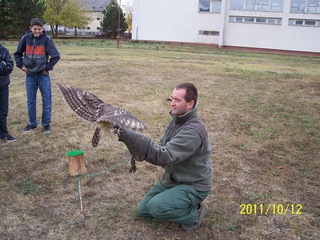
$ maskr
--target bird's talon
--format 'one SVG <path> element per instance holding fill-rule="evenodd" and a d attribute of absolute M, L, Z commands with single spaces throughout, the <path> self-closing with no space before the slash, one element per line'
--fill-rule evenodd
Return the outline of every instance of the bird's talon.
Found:
<path fill-rule="evenodd" d="M 128 171 L 131 173 L 135 173 L 137 169 L 137 167 L 135 166 L 131 166 L 130 170 Z"/>

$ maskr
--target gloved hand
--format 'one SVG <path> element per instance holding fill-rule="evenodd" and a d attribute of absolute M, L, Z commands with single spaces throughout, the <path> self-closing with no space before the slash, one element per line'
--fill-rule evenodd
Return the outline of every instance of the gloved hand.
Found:
<path fill-rule="evenodd" d="M 145 160 L 151 140 L 147 137 L 141 134 L 136 132 L 129 129 L 114 127 L 115 131 L 114 131 L 118 136 L 118 140 L 125 143 L 127 147 L 134 159 L 138 161 L 142 161 Z"/>

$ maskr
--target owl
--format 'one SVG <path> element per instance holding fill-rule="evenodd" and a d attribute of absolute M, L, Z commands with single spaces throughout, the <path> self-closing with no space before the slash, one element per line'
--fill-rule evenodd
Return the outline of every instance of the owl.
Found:
<path fill-rule="evenodd" d="M 99 143 L 101 135 L 101 131 L 110 132 L 114 128 L 129 128 L 135 131 L 142 131 L 147 129 L 146 125 L 145 125 L 129 112 L 122 108 L 108 104 L 104 102 L 90 92 L 77 88 L 72 87 L 64 84 L 58 84 L 59 89 L 68 107 L 79 117 L 91 123 L 96 123 L 96 128 L 92 138 L 92 146 L 97 147 Z M 135 172 L 136 170 L 135 161 L 132 155 L 131 158 L 131 165 L 130 172 Z"/>

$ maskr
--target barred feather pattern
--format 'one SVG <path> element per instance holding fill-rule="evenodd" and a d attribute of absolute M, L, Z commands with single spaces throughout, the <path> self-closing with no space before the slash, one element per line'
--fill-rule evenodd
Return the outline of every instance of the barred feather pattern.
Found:
<path fill-rule="evenodd" d="M 147 129 L 146 125 L 144 124 L 129 112 L 124 109 L 120 107 L 105 103 L 93 94 L 87 91 L 77 88 L 72 87 L 64 84 L 58 84 L 59 89 L 67 106 L 79 117 L 91 123 L 96 123 L 97 127 L 92 138 L 92 146 L 94 147 L 98 146 L 100 140 L 101 134 L 101 130 L 109 130 L 114 127 L 125 128 L 129 128 L 135 131 L 142 131 Z"/>
<path fill-rule="evenodd" d="M 93 147 L 97 147 L 99 143 L 101 135 L 101 128 L 97 127 L 95 130 L 94 134 L 92 138 L 92 145 Z"/>

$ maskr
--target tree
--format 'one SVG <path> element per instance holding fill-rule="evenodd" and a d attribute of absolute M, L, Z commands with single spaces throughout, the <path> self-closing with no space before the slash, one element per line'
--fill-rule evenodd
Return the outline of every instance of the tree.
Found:
<path fill-rule="evenodd" d="M 1 32 L 7 35 L 20 36 L 24 34 L 25 32 L 29 30 L 30 23 L 31 19 L 37 17 L 41 19 L 45 8 L 43 0 L 0 0 L 1 4 L 0 3 L 1 9 L 1 21 L 4 26 L 1 26 Z"/>
<path fill-rule="evenodd" d="M 63 19 L 62 22 L 63 22 L 63 26 L 76 29 L 75 30 L 75 37 L 77 37 L 77 29 L 80 28 L 85 28 L 90 20 L 91 20 L 91 18 L 87 16 L 85 11 L 84 11 L 82 6 L 75 0 L 69 0 L 66 7 L 63 9 L 61 14 Z"/>
<path fill-rule="evenodd" d="M 111 1 L 104 11 L 102 11 L 103 15 L 103 21 L 101 21 L 102 32 L 108 37 L 110 37 L 114 40 L 118 34 L 118 11 L 120 11 L 120 34 L 124 33 L 127 29 L 127 23 L 126 23 L 124 14 L 122 10 L 119 6 L 116 0 L 111 0 Z"/>
<path fill-rule="evenodd" d="M 128 4 L 125 8 L 126 14 L 125 13 L 125 18 L 128 28 L 127 26 L 127 30 L 130 34 L 132 30 L 132 5 L 130 5 Z"/>
<path fill-rule="evenodd" d="M 74 29 L 85 27 L 90 19 L 86 15 L 86 14 L 77 0 L 45 0 L 46 4 L 46 10 L 44 14 L 44 19 L 50 26 L 54 37 L 58 36 L 58 29 L 59 25 L 69 27 L 76 28 Z M 76 36 L 76 30 L 75 33 Z"/>
<path fill-rule="evenodd" d="M 9 33 L 7 32 L 9 20 L 8 15 L 9 17 L 8 10 L 8 1 L 6 0 L 0 0 L 0 14 L 1 18 L 0 25 L 0 37 L 4 37 Z"/>

